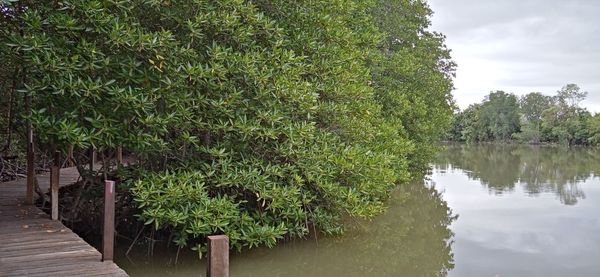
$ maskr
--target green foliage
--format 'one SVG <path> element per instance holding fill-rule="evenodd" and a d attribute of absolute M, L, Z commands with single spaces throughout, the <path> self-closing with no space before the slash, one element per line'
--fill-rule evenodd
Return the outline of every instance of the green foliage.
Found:
<path fill-rule="evenodd" d="M 497 91 L 489 94 L 481 104 L 471 105 L 464 111 L 454 116 L 453 125 L 448 138 L 459 141 L 475 142 L 482 141 L 507 141 L 511 139 L 512 134 L 517 132 L 520 128 L 519 115 L 519 108 L 516 96 L 502 91 Z"/>
<path fill-rule="evenodd" d="M 484 101 L 478 113 L 478 123 L 485 128 L 479 138 L 483 140 L 506 141 L 510 139 L 512 134 L 518 132 L 520 127 L 519 123 L 518 104 L 517 99 L 515 95 L 506 93 L 502 91 L 497 91 L 489 94 Z"/>
<path fill-rule="evenodd" d="M 483 128 L 480 128 L 481 121 L 479 119 L 479 115 L 481 107 L 481 104 L 474 104 L 471 105 L 463 111 L 454 115 L 451 128 L 449 133 L 448 138 L 453 141 L 457 141 L 474 142 L 478 141 L 481 135 L 480 133 Z"/>
<path fill-rule="evenodd" d="M 593 145 L 597 145 L 600 144 L 600 114 L 596 114 L 588 120 L 588 124 L 587 128 L 589 133 L 589 137 L 588 139 L 589 143 Z"/>
<path fill-rule="evenodd" d="M 558 105 L 565 109 L 577 107 L 580 102 L 584 100 L 588 93 L 582 91 L 578 85 L 574 84 L 567 84 L 558 91 L 555 97 L 557 104 Z"/>
<path fill-rule="evenodd" d="M 508 141 L 513 138 L 520 142 L 537 144 L 542 142 L 551 143 L 558 143 L 568 145 L 580 145 L 597 144 L 598 142 L 595 118 L 586 110 L 579 107 L 579 103 L 585 99 L 587 92 L 583 92 L 576 84 L 568 84 L 558 91 L 556 96 L 552 97 L 546 96 L 536 92 L 525 95 L 517 103 L 514 95 L 501 92 L 491 93 L 482 104 L 476 104 L 454 115 L 452 126 L 447 134 L 448 139 L 454 141 L 476 142 L 485 141 Z"/>
<path fill-rule="evenodd" d="M 441 35 L 428 32 L 430 9 L 420 1 L 253 1 L 231 0 L 190 1 L 99 1 L 77 0 L 46 2 L 24 0 L 2 5 L 5 27 L 0 32 L 0 57 L 8 62 L 7 72 L 17 72 L 18 79 L 11 74 L 1 74 L 3 89 L 7 80 L 15 82 L 15 98 L 31 97 L 32 117 L 22 105 L 17 108 L 18 118 L 32 121 L 38 147 L 64 149 L 70 144 L 81 150 L 92 145 L 101 151 L 121 146 L 137 155 L 139 170 L 130 176 L 128 183 L 140 211 L 140 219 L 159 230 L 173 232 L 177 245 L 203 248 L 203 238 L 208 234 L 226 233 L 238 248 L 274 244 L 280 237 L 304 237 L 311 225 L 325 233 L 340 233 L 343 229 L 341 217 L 372 217 L 382 211 L 392 188 L 424 172 L 443 127 L 448 123 L 452 104 L 450 92 L 454 67 Z"/>
<path fill-rule="evenodd" d="M 142 211 L 139 217 L 145 224 L 154 226 L 158 230 L 165 228 L 171 228 L 175 235 L 174 242 L 180 247 L 188 246 L 188 238 L 203 237 L 211 234 L 220 233 L 228 234 L 232 246 L 240 249 L 244 246 L 249 247 L 254 247 L 261 245 L 273 246 L 286 232 L 303 234 L 305 226 L 294 226 L 294 223 L 301 222 L 304 216 L 301 203 L 286 202 L 286 206 L 281 205 L 284 199 L 298 199 L 293 195 L 299 192 L 282 189 L 266 192 L 270 195 L 261 195 L 257 193 L 256 201 L 262 201 L 262 207 L 266 207 L 264 211 L 255 211 L 243 209 L 244 201 L 239 201 L 227 195 L 210 196 L 205 182 L 211 177 L 198 171 L 157 174 L 149 174 L 146 179 L 137 181 L 133 186 L 132 191 Z M 291 220 L 282 220 L 286 216 Z M 275 217 L 274 212 L 278 215 L 283 217 Z M 265 205 L 268 199 L 270 205 Z M 297 219 L 292 217 L 301 217 Z"/>
<path fill-rule="evenodd" d="M 553 105 L 542 113 L 542 127 L 547 139 L 551 141 L 556 141 L 562 144 L 570 145 L 577 144 L 587 144 L 589 136 L 587 128 L 587 122 L 591 115 L 587 110 L 579 108 L 578 105 L 586 96 L 588 92 L 581 92 L 579 86 L 572 84 L 565 86 L 558 92 Z"/>
<path fill-rule="evenodd" d="M 520 100 L 520 109 L 522 114 L 521 125 L 521 132 L 513 135 L 521 142 L 530 142 L 536 144 L 540 142 L 542 134 L 541 131 L 542 118 L 544 111 L 548 109 L 552 103 L 552 98 L 544 95 L 538 92 L 530 93 L 524 96 Z"/>
<path fill-rule="evenodd" d="M 538 92 L 534 92 L 526 95 L 521 98 L 519 102 L 522 114 L 524 118 L 527 122 L 538 123 L 542 120 L 543 111 L 549 108 L 552 103 L 552 98 L 544 95 Z"/>
<path fill-rule="evenodd" d="M 408 153 L 411 170 L 422 170 L 437 148 L 439 139 L 449 127 L 453 105 L 451 93 L 456 64 L 450 59 L 450 52 L 444 44 L 445 36 L 428 30 L 431 24 L 429 18 L 433 12 L 424 1 L 388 0 L 378 0 L 374 12 L 374 20 L 385 34 L 379 55 L 373 60 L 372 73 L 376 96 L 389 122 L 398 131 L 398 135 L 408 138 L 414 146 L 414 150 Z"/>

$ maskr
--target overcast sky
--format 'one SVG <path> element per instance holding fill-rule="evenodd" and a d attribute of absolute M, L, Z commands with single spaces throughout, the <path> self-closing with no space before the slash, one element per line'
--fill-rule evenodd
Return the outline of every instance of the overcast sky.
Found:
<path fill-rule="evenodd" d="M 590 94 L 581 105 L 594 112 L 600 112 L 600 1 L 596 0 L 427 0 L 435 13 L 432 19 L 432 29 L 447 35 L 447 45 L 452 51 L 453 58 L 458 65 L 454 96 L 461 110 L 473 103 L 480 102 L 491 90 L 502 90 L 520 95 L 535 91 L 552 95 L 566 83 L 575 83 Z"/>

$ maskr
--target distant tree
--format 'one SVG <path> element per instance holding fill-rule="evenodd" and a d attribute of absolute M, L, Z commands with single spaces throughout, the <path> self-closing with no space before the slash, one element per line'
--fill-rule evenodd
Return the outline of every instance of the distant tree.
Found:
<path fill-rule="evenodd" d="M 596 114 L 588 120 L 588 126 L 587 124 L 588 134 L 588 142 L 593 145 L 597 145 L 600 144 L 600 114 Z"/>
<path fill-rule="evenodd" d="M 578 144 L 587 144 L 589 135 L 587 128 L 587 121 L 591 118 L 591 114 L 586 110 L 579 107 L 579 103 L 585 99 L 587 92 L 582 92 L 579 86 L 574 84 L 568 84 L 558 91 L 555 97 L 555 104 L 545 110 L 542 115 L 542 128 L 547 140 L 569 145 Z"/>
<path fill-rule="evenodd" d="M 549 107 L 552 103 L 552 97 L 544 95 L 538 92 L 533 92 L 521 97 L 519 102 L 522 114 L 525 119 L 530 122 L 537 122 L 541 121 L 543 111 Z"/>
<path fill-rule="evenodd" d="M 464 139 L 462 135 L 462 131 L 464 130 L 465 126 L 465 121 L 464 119 L 465 115 L 462 111 L 457 111 L 457 112 L 453 114 L 451 121 L 450 127 L 446 135 L 446 140 L 451 141 L 459 142 L 460 141 L 464 141 Z"/>
<path fill-rule="evenodd" d="M 579 86 L 575 84 L 567 84 L 558 91 L 556 97 L 557 103 L 564 108 L 574 108 L 578 107 L 579 103 L 585 99 L 588 93 L 581 90 Z"/>
<path fill-rule="evenodd" d="M 466 142 L 470 143 L 479 141 L 483 135 L 482 128 L 478 125 L 482 123 L 477 119 L 479 119 L 479 115 L 481 104 L 472 104 L 467 108 L 463 111 L 458 112 L 453 115 L 452 124 L 449 132 L 446 138 L 451 141 L 455 141 Z"/>
<path fill-rule="evenodd" d="M 524 142 L 530 142 L 536 144 L 540 142 L 541 136 L 541 123 L 544 110 L 548 109 L 552 103 L 552 97 L 543 95 L 538 92 L 533 92 L 521 97 L 519 102 L 522 115 L 521 121 L 521 132 L 516 134 L 516 138 Z"/>
<path fill-rule="evenodd" d="M 538 143 L 545 142 L 575 145 L 600 144 L 600 118 L 596 116 L 592 117 L 591 113 L 578 105 L 588 96 L 577 84 L 568 84 L 561 88 L 554 97 L 546 96 L 538 92 L 533 92 L 521 97 L 518 101 L 515 95 L 501 91 L 491 92 L 482 103 L 474 104 L 463 111 L 454 114 L 451 127 L 447 134 L 447 139 L 455 141 L 470 142 L 493 141 L 507 141 L 513 139 L 526 143 Z"/>
<path fill-rule="evenodd" d="M 487 134 L 487 140 L 506 141 L 510 140 L 513 133 L 517 133 L 520 129 L 519 112 L 519 106 L 517 101 L 517 97 L 513 94 L 507 93 L 503 91 L 497 91 L 489 94 L 484 101 L 481 108 L 479 118 L 480 122 L 479 126 L 482 127 Z"/>

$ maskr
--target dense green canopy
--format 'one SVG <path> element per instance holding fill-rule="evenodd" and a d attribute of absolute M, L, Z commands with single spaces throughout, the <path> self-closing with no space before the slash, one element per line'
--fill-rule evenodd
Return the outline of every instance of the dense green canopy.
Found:
<path fill-rule="evenodd" d="M 452 126 L 447 135 L 448 139 L 454 141 L 476 142 L 503 141 L 501 142 L 514 141 L 537 144 L 542 143 L 556 143 L 568 145 L 594 145 L 600 143 L 600 115 L 592 116 L 590 112 L 583 108 L 579 107 L 579 103 L 585 99 L 587 92 L 583 92 L 576 84 L 569 84 L 558 90 L 555 96 L 546 96 L 538 92 L 534 92 L 523 96 L 518 100 L 515 95 L 501 91 L 493 92 L 488 95 L 482 103 L 474 104 L 454 115 Z"/>
<path fill-rule="evenodd" d="M 271 245 L 284 236 L 304 236 L 312 226 L 328 234 L 342 231 L 342 216 L 370 217 L 380 212 L 393 187 L 423 173 L 452 112 L 451 92 L 454 67 L 441 35 L 428 31 L 431 11 L 423 1 L 401 0 L 287 1 L 283 0 L 111 1 L 70 0 L 66 1 L 11 1 L 0 4 L 0 58 L 6 65 L 0 69 L 0 87 L 1 99 L 2 124 L 12 123 L 14 133 L 24 134 L 22 120 L 32 120 L 38 149 L 66 149 L 70 144 L 81 150 L 91 146 L 106 154 L 121 146 L 138 156 L 138 169 L 124 177 L 140 210 L 139 218 L 159 230 L 171 230 L 178 245 L 195 245 L 208 234 L 227 233 L 235 247 Z M 31 98 L 33 113 L 29 118 L 23 104 L 13 99 Z M 4 117 L 10 105 L 17 116 Z"/>

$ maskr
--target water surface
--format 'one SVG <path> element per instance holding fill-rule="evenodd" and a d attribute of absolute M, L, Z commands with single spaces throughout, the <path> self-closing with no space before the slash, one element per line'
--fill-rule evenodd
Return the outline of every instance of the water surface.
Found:
<path fill-rule="evenodd" d="M 587 148 L 537 147 L 528 146 L 453 146 L 441 154 L 435 166 L 433 177 L 448 204 L 461 217 L 450 226 L 455 235 L 452 250 L 455 257 L 455 267 L 449 276 L 600 276 L 600 180 L 597 176 L 600 168 L 600 150 Z"/>
<path fill-rule="evenodd" d="M 600 178 L 600 151 L 587 148 L 574 148 L 488 145 L 484 146 L 459 146 L 447 146 L 434 163 L 432 173 L 425 181 L 399 188 L 393 195 L 388 212 L 369 222 L 355 221 L 346 235 L 341 237 L 320 237 L 286 242 L 273 249 L 259 248 L 231 255 L 231 276 L 491 276 L 600 276 Z M 175 265 L 175 252 L 156 250 L 153 257 L 148 257 L 145 247 L 132 252 L 128 259 L 119 254 L 118 264 L 133 276 L 204 276 L 205 264 L 193 253 L 181 252 Z"/>

